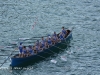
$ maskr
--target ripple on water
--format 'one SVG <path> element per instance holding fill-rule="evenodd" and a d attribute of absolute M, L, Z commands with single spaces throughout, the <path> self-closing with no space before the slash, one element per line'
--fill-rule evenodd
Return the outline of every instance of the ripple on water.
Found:
<path fill-rule="evenodd" d="M 30 75 L 34 74 L 39 75 L 49 75 L 53 74 L 58 75 L 64 75 L 62 74 L 69 75 L 99 75 L 100 73 L 100 47 L 99 39 L 100 37 L 100 21 L 99 23 L 100 19 L 99 13 L 100 11 L 99 6 L 100 8 L 100 4 L 99 0 L 86 0 L 82 1 L 74 0 L 76 1 L 68 0 L 70 1 L 58 0 L 42 0 L 36 1 L 38 0 L 31 1 L 33 0 L 26 1 L 22 0 L 18 1 L 8 0 L 1 0 L 0 3 L 1 1 L 0 7 L 1 5 L 0 12 L 1 13 L 0 20 L 0 46 L 0 54 L 8 55 L 16 48 L 19 43 L 19 42 L 23 42 L 27 46 L 34 43 L 38 38 L 33 38 L 36 37 L 47 36 L 48 34 L 52 34 L 55 30 L 57 33 L 61 31 L 61 27 L 64 26 L 70 29 L 74 27 L 73 32 L 73 39 L 70 43 L 70 47 L 69 47 L 63 52 L 58 54 L 53 57 L 48 58 L 48 59 L 34 65 L 30 65 L 34 68 L 31 70 L 21 70 L 15 71 L 15 70 L 11 72 L 7 70 L 0 70 L 0 74 L 10 75 L 17 74 L 25 75 L 29 74 Z M 6 58 L 7 60 L 7 56 L 0 56 L 0 63 L 2 63 Z M 6 68 L 10 64 L 10 60 L 8 60 L 4 65 Z M 63 56 L 68 60 L 66 61 L 61 60 L 61 56 Z M 55 64 L 50 62 L 52 59 L 57 61 L 57 63 Z M 19 38 L 28 38 L 30 39 L 19 40 Z M 17 51 L 13 53 L 15 54 L 19 52 Z M 34 29 L 33 27 L 34 24 Z"/>

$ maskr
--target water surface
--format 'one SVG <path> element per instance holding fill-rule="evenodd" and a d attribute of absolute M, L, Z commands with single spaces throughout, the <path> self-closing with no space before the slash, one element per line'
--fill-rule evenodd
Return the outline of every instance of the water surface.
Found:
<path fill-rule="evenodd" d="M 26 74 L 33 75 L 49 75 L 53 74 L 58 75 L 99 75 L 100 73 L 100 55 L 99 57 L 100 51 L 100 34 L 100 1 L 98 0 L 51 0 L 0 0 L 0 55 L 8 55 L 6 56 L 0 56 L 0 63 L 3 63 L 8 57 L 13 50 L 15 50 L 15 49 L 20 41 L 24 42 L 24 45 L 28 45 L 33 44 L 36 38 L 32 38 L 36 36 L 36 37 L 47 36 L 45 35 L 52 34 L 55 30 L 57 33 L 61 31 L 61 27 L 64 26 L 69 29 L 72 29 L 74 26 L 73 33 L 73 39 L 70 44 L 70 48 L 69 46 L 64 52 L 60 53 L 54 57 L 48 58 L 48 59 L 34 65 L 27 66 L 30 67 L 34 67 L 30 70 L 27 70 L 13 71 L 12 72 L 8 70 L 0 70 L 0 74 L 7 75 L 28 75 Z M 2 67 L 8 67 L 10 63 L 10 58 Z M 68 60 L 66 61 L 61 60 L 61 56 L 63 56 Z M 27 38 L 30 40 L 23 40 L 25 41 L 19 40 L 19 38 Z M 52 59 L 57 61 L 57 63 L 55 64 L 50 62 Z M 18 53 L 16 49 L 15 53 Z M 34 25 L 34 29 L 33 27 Z"/>

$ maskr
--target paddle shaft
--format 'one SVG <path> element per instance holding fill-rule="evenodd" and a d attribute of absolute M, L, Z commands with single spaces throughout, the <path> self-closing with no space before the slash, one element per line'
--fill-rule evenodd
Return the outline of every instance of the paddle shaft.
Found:
<path fill-rule="evenodd" d="M 45 57 L 38 55 L 36 55 L 42 58 L 47 59 Z M 49 49 L 47 49 L 53 53 L 56 53 L 54 52 Z M 52 53 L 45 52 L 44 53 L 50 54 Z"/>
<path fill-rule="evenodd" d="M 8 57 L 0 66 L 0 67 L 6 62 L 16 49 L 13 51 L 12 52 Z"/>
<path fill-rule="evenodd" d="M 53 46 L 61 50 L 65 50 L 63 49 L 62 49 L 56 46 Z"/>
<path fill-rule="evenodd" d="M 36 55 L 44 59 L 47 59 L 45 57 L 38 55 Z"/>
<path fill-rule="evenodd" d="M 50 52 L 55 53 L 55 52 L 49 49 L 48 49 Z"/>
<path fill-rule="evenodd" d="M 1 56 L 9 56 L 7 55 L 0 55 Z"/>
<path fill-rule="evenodd" d="M 52 53 L 45 52 L 44 53 L 50 54 Z"/>

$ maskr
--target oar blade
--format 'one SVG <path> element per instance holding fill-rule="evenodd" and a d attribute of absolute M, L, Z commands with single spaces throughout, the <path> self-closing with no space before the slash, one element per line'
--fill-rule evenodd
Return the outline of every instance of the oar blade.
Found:
<path fill-rule="evenodd" d="M 57 62 L 57 61 L 52 59 L 51 61 L 50 59 L 50 62 L 56 64 Z"/>

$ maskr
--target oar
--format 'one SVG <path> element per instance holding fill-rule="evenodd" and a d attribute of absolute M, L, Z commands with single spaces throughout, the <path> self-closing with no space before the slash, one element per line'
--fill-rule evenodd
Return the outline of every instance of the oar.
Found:
<path fill-rule="evenodd" d="M 46 58 L 37 54 L 37 56 L 42 57 L 40 58 L 46 59 Z"/>
<path fill-rule="evenodd" d="M 62 43 L 60 44 L 67 45 L 67 43 L 66 43 Z"/>
<path fill-rule="evenodd" d="M 46 58 L 37 54 L 37 56 L 42 57 L 40 58 L 46 59 Z M 59 49 L 63 50 L 65 49 L 62 49 L 56 46 L 53 46 Z M 56 53 L 54 52 L 52 51 L 53 53 Z M 50 49 L 47 50 L 50 50 L 51 51 Z"/>
<path fill-rule="evenodd" d="M 45 52 L 44 53 L 50 54 L 52 53 Z"/>
<path fill-rule="evenodd" d="M 37 38 L 46 37 L 48 36 L 43 36 L 39 37 L 31 37 L 33 38 Z"/>
<path fill-rule="evenodd" d="M 0 67 L 6 62 L 16 49 L 15 50 L 11 52 L 11 53 L 8 57 L 0 66 Z"/>
<path fill-rule="evenodd" d="M 7 55 L 0 55 L 1 56 L 9 56 Z"/>
<path fill-rule="evenodd" d="M 72 27 L 71 30 L 72 31 L 75 27 Z M 69 28 L 64 28 L 67 29 Z"/>
<path fill-rule="evenodd" d="M 0 51 L 10 51 L 12 50 L 8 50 L 2 49 Z M 18 50 L 14 51 L 17 52 L 18 52 Z"/>
<path fill-rule="evenodd" d="M 53 45 L 55 47 L 61 50 L 65 50 L 66 49 L 62 49 L 58 47 Z"/>
<path fill-rule="evenodd" d="M 20 38 L 17 40 L 24 40 L 22 41 L 27 40 L 36 40 L 40 38 L 36 38 L 32 37 L 33 38 Z"/>
<path fill-rule="evenodd" d="M 50 59 L 50 62 L 56 64 L 57 62 L 57 61 L 52 59 L 51 61 Z"/>
<path fill-rule="evenodd" d="M 46 52 L 45 51 L 42 53 L 52 54 L 47 52 Z M 41 50 L 40 52 L 42 52 Z"/>
<path fill-rule="evenodd" d="M 76 27 L 72 27 L 71 32 L 74 28 Z"/>
<path fill-rule="evenodd" d="M 41 36 L 41 37 L 37 37 L 27 38 L 20 38 L 17 40 L 23 40 L 21 41 L 28 40 L 38 40 L 42 37 L 47 37 L 48 36 Z"/>
<path fill-rule="evenodd" d="M 55 52 L 49 49 L 48 48 L 49 51 L 56 54 Z"/>
<path fill-rule="evenodd" d="M 0 46 L 1 50 L 3 48 L 14 48 L 11 46 Z"/>
<path fill-rule="evenodd" d="M 42 58 L 46 59 L 46 58 L 37 54 L 37 56 L 41 57 Z M 46 52 L 47 54 L 49 53 L 47 52 Z M 49 50 L 51 51 L 50 48 Z M 44 51 L 44 53 L 45 53 L 45 52 Z M 54 52 L 53 51 L 53 53 L 54 53 Z"/>
<path fill-rule="evenodd" d="M 35 39 L 43 37 L 48 37 L 46 35 L 44 36 L 39 37 L 35 36 L 37 37 L 27 38 L 19 38 L 19 40 L 27 40 L 32 39 L 35 38 L 33 39 L 37 38 Z M 75 28 L 73 26 L 71 31 Z M 67 28 L 66 28 L 64 29 L 69 29 Z"/>
<path fill-rule="evenodd" d="M 41 57 L 42 58 L 46 59 L 46 58 L 37 54 L 37 56 Z M 49 51 L 56 54 L 56 53 L 52 51 L 49 49 L 48 48 Z M 45 52 L 44 53 L 50 54 L 52 53 Z M 41 52 L 42 52 L 42 51 L 41 50 Z"/>

